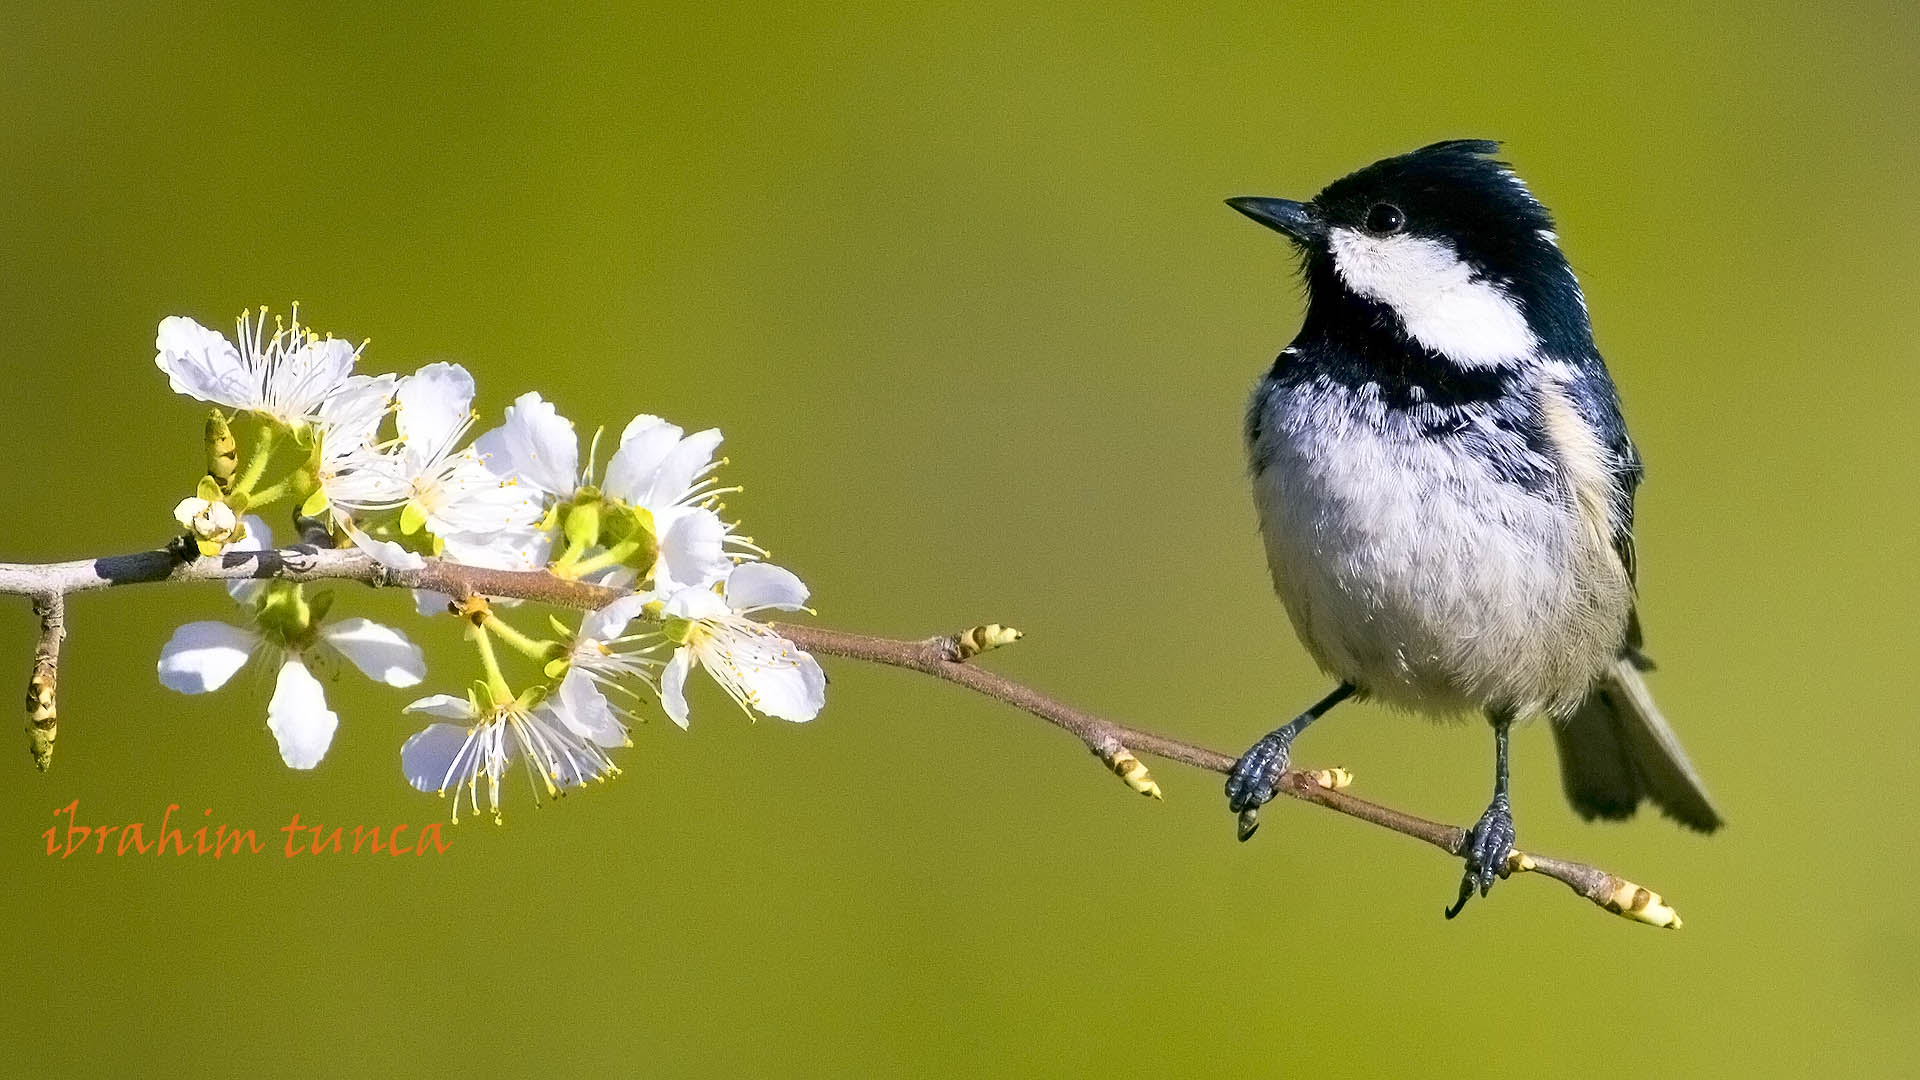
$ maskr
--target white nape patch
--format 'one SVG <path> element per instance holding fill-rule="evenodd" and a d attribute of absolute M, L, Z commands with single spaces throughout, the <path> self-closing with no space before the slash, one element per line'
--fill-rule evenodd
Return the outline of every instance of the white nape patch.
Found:
<path fill-rule="evenodd" d="M 1339 278 L 1355 293 L 1391 307 L 1413 339 L 1465 367 L 1499 367 L 1527 357 L 1538 344 L 1517 302 L 1493 283 L 1476 279 L 1471 268 L 1444 242 L 1406 234 L 1378 237 L 1354 229 L 1336 228 L 1331 231 L 1330 246 Z"/>

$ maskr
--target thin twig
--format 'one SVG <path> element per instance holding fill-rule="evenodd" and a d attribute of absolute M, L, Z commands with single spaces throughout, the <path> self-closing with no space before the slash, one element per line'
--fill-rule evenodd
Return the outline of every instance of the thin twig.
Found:
<path fill-rule="evenodd" d="M 430 558 L 421 569 L 391 571 L 357 550 L 296 547 L 256 552 L 229 552 L 213 558 L 187 559 L 170 549 L 60 563 L 0 565 L 0 594 L 33 596 L 44 620 L 59 624 L 62 597 L 71 593 L 141 583 L 271 578 L 294 581 L 351 580 L 370 585 L 428 589 L 459 597 L 482 595 L 515 598 L 584 611 L 601 607 L 621 594 L 613 588 L 562 579 L 544 571 L 487 570 Z M 814 626 L 782 623 L 779 632 L 808 652 L 918 671 L 998 700 L 1068 731 L 1142 793 L 1157 796 L 1160 790 L 1132 754 L 1143 753 L 1224 775 L 1233 767 L 1235 757 L 1166 735 L 1114 723 L 1065 704 L 1027 686 L 967 662 L 976 653 L 1013 639 L 1018 634 L 999 626 L 978 627 L 964 634 L 910 641 L 883 638 Z M 1282 793 L 1430 844 L 1453 857 L 1462 857 L 1468 833 L 1462 828 L 1424 819 L 1344 793 L 1330 771 L 1288 770 L 1278 786 Z M 1680 919 L 1658 894 L 1593 866 L 1515 850 L 1505 869 L 1540 874 L 1558 881 L 1607 910 L 1648 924 L 1678 928 Z"/>

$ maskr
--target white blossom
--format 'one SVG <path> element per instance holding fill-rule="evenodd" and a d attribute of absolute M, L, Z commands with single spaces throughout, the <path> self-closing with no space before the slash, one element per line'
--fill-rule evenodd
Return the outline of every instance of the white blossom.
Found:
<path fill-rule="evenodd" d="M 251 412 L 295 429 L 317 418 L 321 405 L 346 386 L 360 350 L 345 341 L 319 335 L 299 323 L 296 304 L 290 325 L 278 325 L 270 337 L 265 331 L 266 308 L 242 314 L 237 321 L 237 343 L 185 316 L 163 318 L 156 334 L 156 365 L 168 375 L 172 390 L 195 399 Z"/>
<path fill-rule="evenodd" d="M 435 362 L 400 380 L 393 387 L 397 439 L 385 445 L 371 441 L 382 412 L 372 408 L 373 397 L 343 405 L 334 424 L 338 453 L 323 449 L 322 491 L 356 544 L 390 567 L 411 568 L 420 565 L 420 558 L 395 541 L 375 540 L 364 532 L 367 517 L 398 509 L 400 532 L 409 535 L 423 528 L 444 544 L 457 537 L 470 542 L 467 551 L 502 543 L 532 557 L 534 524 L 543 510 L 534 495 L 514 477 L 495 474 L 477 449 L 461 445 L 473 422 L 474 379 L 461 365 Z"/>
<path fill-rule="evenodd" d="M 661 594 L 711 584 L 723 578 L 736 562 L 765 554 L 716 513 L 717 496 L 738 488 L 721 488 L 711 474 L 719 466 L 713 456 L 723 438 L 717 428 L 686 435 L 681 428 L 652 415 L 640 415 L 629 423 L 598 487 L 603 495 L 640 512 L 654 542 L 652 561 L 639 572 Z M 526 393 L 507 409 L 504 424 L 480 437 L 475 443 L 497 475 L 517 478 L 539 494 L 544 507 L 574 498 L 582 488 L 596 485 L 591 461 L 582 468 L 574 425 L 537 393 Z"/>
<path fill-rule="evenodd" d="M 569 647 L 566 672 L 549 703 L 555 715 L 575 734 L 605 747 L 632 745 L 623 718 L 631 715 L 630 710 L 610 699 L 610 694 L 629 698 L 637 696 L 630 684 L 637 682 L 655 690 L 662 661 L 651 654 L 661 650 L 658 633 L 630 639 L 625 636 L 627 626 L 653 598 L 647 594 L 628 594 L 587 615 Z"/>
<path fill-rule="evenodd" d="M 580 470 L 578 443 L 573 422 L 559 415 L 555 407 L 535 391 L 523 394 L 505 410 L 504 423 L 475 439 L 475 446 L 498 476 L 514 476 L 550 501 L 571 499 L 579 487 L 591 481 Z"/>
<path fill-rule="evenodd" d="M 228 583 L 229 593 L 249 613 L 249 625 L 239 626 L 217 621 L 190 622 L 178 628 L 163 649 L 156 669 L 162 684 L 181 693 L 198 694 L 219 690 L 255 656 L 277 669 L 275 690 L 268 705 L 267 726 L 276 738 L 285 764 L 296 769 L 312 769 L 324 757 L 338 724 L 338 716 L 326 704 L 323 686 L 310 669 L 336 667 L 335 657 L 343 657 L 370 678 L 398 688 L 417 684 L 425 675 L 423 653 L 402 632 L 361 618 L 309 624 L 290 636 L 286 627 L 265 625 L 258 618 L 274 587 L 296 590 L 300 587 L 264 581 L 245 580 Z M 246 537 L 234 545 L 233 550 L 262 550 L 271 546 L 271 531 L 256 516 L 245 519 Z"/>
<path fill-rule="evenodd" d="M 174 518 L 197 539 L 216 544 L 225 544 L 240 538 L 243 533 L 240 523 L 231 506 L 223 500 L 189 497 L 181 501 L 174 510 Z"/>
<path fill-rule="evenodd" d="M 708 588 L 681 589 L 665 602 L 666 637 L 679 644 L 661 674 L 660 688 L 663 710 L 684 729 L 690 716 L 685 695 L 685 682 L 693 667 L 703 668 L 740 707 L 795 722 L 811 720 L 824 705 L 826 678 L 817 661 L 771 628 L 746 616 L 765 610 L 803 610 L 809 591 L 791 571 L 765 563 L 745 563 L 731 570 L 720 593 Z"/>
<path fill-rule="evenodd" d="M 723 437 L 716 428 L 685 435 L 681 428 L 653 415 L 636 416 L 623 432 L 619 448 L 609 462 L 603 489 L 607 494 L 649 514 L 657 546 L 656 560 L 646 575 L 655 591 L 665 594 L 713 584 L 728 574 L 738 559 L 764 554 L 719 517 L 711 504 L 723 490 L 711 475 L 720 463 L 713 459 Z"/>
<path fill-rule="evenodd" d="M 530 707 L 518 701 L 482 706 L 474 699 L 441 694 L 420 699 L 408 705 L 404 711 L 441 717 L 458 723 L 433 723 L 408 739 L 401 749 L 402 772 L 415 789 L 453 797 L 453 820 L 458 823 L 460 792 L 465 787 L 470 808 L 478 814 L 481 783 L 484 778 L 488 808 L 497 823 L 500 819 L 500 781 L 517 758 L 525 761 L 529 775 L 539 778 L 550 796 L 593 780 L 607 779 L 620 772 L 602 748 L 573 732 L 544 704 Z"/>

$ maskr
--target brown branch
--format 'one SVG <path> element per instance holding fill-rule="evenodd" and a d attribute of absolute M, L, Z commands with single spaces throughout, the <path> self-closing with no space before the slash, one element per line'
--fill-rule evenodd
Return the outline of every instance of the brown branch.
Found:
<path fill-rule="evenodd" d="M 616 589 L 558 578 L 546 572 L 489 570 L 430 559 L 418 570 L 388 570 L 357 550 L 299 547 L 257 552 L 229 552 L 213 558 L 189 558 L 172 549 L 61 563 L 0 565 L 0 593 L 33 597 L 44 626 L 31 695 L 41 684 L 42 657 L 46 657 L 47 749 L 52 741 L 52 692 L 61 630 L 62 598 L 71 593 L 138 583 L 270 578 L 294 581 L 351 580 L 371 585 L 429 589 L 458 597 L 481 595 L 518 598 L 565 608 L 592 610 L 621 595 Z M 1143 753 L 1224 775 L 1236 758 L 1183 740 L 1105 720 L 968 662 L 976 654 L 1019 636 L 1000 626 L 976 627 L 963 634 L 912 641 L 883 638 L 814 626 L 782 623 L 779 632 L 808 652 L 913 670 L 962 686 L 1031 714 L 1073 734 L 1136 790 L 1158 798 L 1159 788 L 1133 754 Z M 1430 844 L 1453 857 L 1463 856 L 1467 830 L 1410 815 L 1339 791 L 1350 778 L 1341 770 L 1288 770 L 1279 786 L 1282 793 Z M 1681 919 L 1657 894 L 1600 869 L 1580 863 L 1515 850 L 1505 867 L 1509 873 L 1532 872 L 1557 880 L 1606 910 L 1652 925 L 1677 928 Z"/>

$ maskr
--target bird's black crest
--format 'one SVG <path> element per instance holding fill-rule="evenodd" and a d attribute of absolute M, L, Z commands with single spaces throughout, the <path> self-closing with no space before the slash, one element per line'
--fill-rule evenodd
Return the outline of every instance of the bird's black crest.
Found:
<path fill-rule="evenodd" d="M 1500 144 L 1492 140 L 1464 139 L 1439 142 L 1369 165 L 1328 185 L 1312 202 L 1328 225 L 1362 229 L 1374 209 L 1386 203 L 1404 213 L 1406 233 L 1445 241 L 1483 278 L 1495 283 L 1521 303 L 1526 319 L 1548 352 L 1572 357 L 1592 351 L 1591 329 L 1579 287 L 1555 237 L 1553 219 L 1508 163 L 1498 158 Z M 1308 278 L 1317 299 L 1337 300 L 1326 288 L 1338 283 L 1313 271 L 1317 253 L 1308 252 Z"/>

